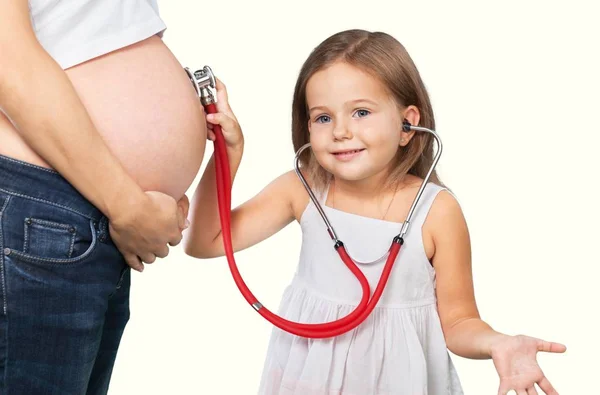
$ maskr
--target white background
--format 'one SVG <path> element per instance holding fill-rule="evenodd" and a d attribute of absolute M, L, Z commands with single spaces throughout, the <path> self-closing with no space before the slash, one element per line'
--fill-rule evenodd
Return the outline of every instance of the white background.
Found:
<path fill-rule="evenodd" d="M 600 260 L 598 253 L 600 214 L 598 192 L 598 111 L 599 105 L 598 6 L 591 1 L 410 1 L 212 1 L 161 0 L 161 14 L 169 27 L 163 39 L 183 65 L 197 70 L 207 64 L 227 84 L 231 102 L 246 136 L 245 154 L 233 191 L 234 206 L 252 197 L 274 178 L 293 167 L 293 152 L 290 129 L 292 93 L 298 71 L 310 51 L 332 33 L 351 28 L 386 31 L 404 44 L 415 61 L 430 92 L 444 149 L 438 169 L 443 181 L 452 188 L 461 203 L 471 232 L 476 295 L 482 317 L 496 329 L 511 334 L 521 333 L 567 344 L 567 354 L 538 355 L 542 368 L 561 394 L 600 393 L 597 387 L 600 349 L 598 315 Z M 271 327 L 240 297 L 224 258 L 200 261 L 186 256 L 178 247 L 168 257 L 132 276 L 131 320 L 126 330 L 114 371 L 110 394 L 256 394 Z M 247 283 L 265 305 L 276 311 L 282 291 L 294 272 L 300 245 L 300 227 L 294 223 L 272 238 L 235 256 Z M 466 394 L 496 394 L 498 380 L 492 361 L 472 361 L 452 355 Z M 213 150 L 210 142 L 199 178 Z M 196 182 L 187 193 L 191 198 Z"/>

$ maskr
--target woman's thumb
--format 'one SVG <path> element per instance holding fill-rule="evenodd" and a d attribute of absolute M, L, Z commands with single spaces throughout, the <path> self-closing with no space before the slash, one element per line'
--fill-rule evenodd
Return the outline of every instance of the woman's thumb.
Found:
<path fill-rule="evenodd" d="M 179 226 L 181 229 L 185 229 L 189 226 L 189 222 L 187 218 L 189 211 L 189 201 L 188 197 L 185 195 L 177 202 L 178 210 L 178 214 L 177 212 Z"/>

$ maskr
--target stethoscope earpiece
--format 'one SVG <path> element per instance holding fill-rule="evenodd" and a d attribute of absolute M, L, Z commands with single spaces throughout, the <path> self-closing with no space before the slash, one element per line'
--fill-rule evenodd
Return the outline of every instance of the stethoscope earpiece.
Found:
<path fill-rule="evenodd" d="M 404 132 L 408 132 L 411 131 L 412 124 L 411 126 L 411 124 L 408 120 L 404 119 L 402 123 L 402 128 Z"/>

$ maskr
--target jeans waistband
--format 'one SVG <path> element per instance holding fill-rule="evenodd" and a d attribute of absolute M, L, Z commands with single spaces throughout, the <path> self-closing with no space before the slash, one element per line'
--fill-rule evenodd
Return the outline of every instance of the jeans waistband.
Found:
<path fill-rule="evenodd" d="M 0 192 L 44 202 L 58 206 L 78 213 L 88 218 L 99 221 L 103 216 L 102 212 L 99 210 L 73 187 L 69 182 L 56 171 L 4 156 L 0 154 Z"/>

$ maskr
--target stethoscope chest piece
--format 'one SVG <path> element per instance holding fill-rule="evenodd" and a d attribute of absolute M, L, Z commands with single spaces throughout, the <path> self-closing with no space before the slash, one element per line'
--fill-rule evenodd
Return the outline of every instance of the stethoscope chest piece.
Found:
<path fill-rule="evenodd" d="M 209 66 L 205 66 L 201 69 L 193 72 L 188 68 L 184 68 L 196 92 L 201 99 L 203 105 L 207 105 L 216 102 L 215 96 L 211 90 L 216 90 L 216 80 L 214 74 Z"/>

